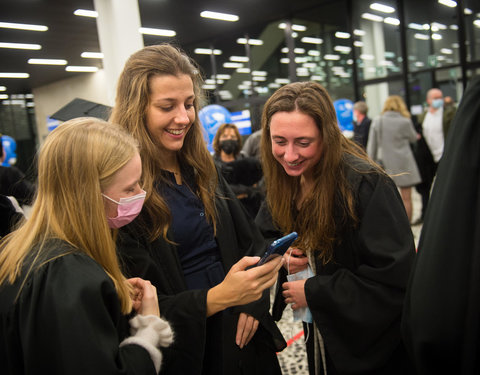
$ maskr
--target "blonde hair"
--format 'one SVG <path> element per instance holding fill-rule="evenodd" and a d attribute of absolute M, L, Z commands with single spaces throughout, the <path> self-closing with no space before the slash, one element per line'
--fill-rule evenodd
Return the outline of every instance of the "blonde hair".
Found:
<path fill-rule="evenodd" d="M 262 163 L 266 185 L 266 200 L 276 225 L 284 234 L 295 230 L 300 234 L 296 243 L 297 247 L 306 251 L 315 251 L 323 262 L 327 263 L 333 259 L 334 245 L 339 241 L 337 225 L 349 222 L 355 224 L 357 220 L 355 209 L 354 195 L 346 178 L 344 166 L 346 152 L 370 163 L 368 157 L 360 147 L 343 136 L 339 128 L 333 103 L 327 91 L 320 84 L 313 82 L 296 82 L 284 86 L 276 91 L 265 104 L 262 116 L 262 135 L 261 139 Z M 321 160 L 314 167 L 314 186 L 295 216 L 295 200 L 300 191 L 300 177 L 289 176 L 273 156 L 270 132 L 270 123 L 273 115 L 278 112 L 292 112 L 298 111 L 311 117 L 315 122 L 320 132 L 322 140 Z"/>
<path fill-rule="evenodd" d="M 238 147 L 234 155 L 236 157 L 237 157 L 241 150 L 242 144 L 242 139 L 239 131 L 236 125 L 231 123 L 225 123 L 219 126 L 212 143 L 212 147 L 216 155 L 220 155 L 221 153 L 220 142 L 220 138 L 227 129 L 233 129 L 238 142 Z"/>
<path fill-rule="evenodd" d="M 107 222 L 104 204 L 101 193 L 111 182 L 113 177 L 138 151 L 136 141 L 118 126 L 93 118 L 78 118 L 65 122 L 49 134 L 39 154 L 38 161 L 38 190 L 29 219 L 19 228 L 5 237 L 1 244 L 0 261 L 0 284 L 6 281 L 13 283 L 21 273 L 25 259 L 31 254 L 36 258 L 28 272 L 32 271 L 45 248 L 46 241 L 53 239 L 63 240 L 79 251 L 84 253 L 100 264 L 112 280 L 118 293 L 123 313 L 130 313 L 132 306 L 130 296 L 130 289 L 120 269 L 112 234 Z"/>
<path fill-rule="evenodd" d="M 410 118 L 411 118 L 411 114 L 408 110 L 404 101 L 400 96 L 396 95 L 392 95 L 387 98 L 385 102 L 383 107 L 382 114 L 388 111 L 394 111 L 400 113 L 403 117 Z"/>
<path fill-rule="evenodd" d="M 158 181 L 169 183 L 162 172 L 162 160 L 158 155 L 158 144 L 148 130 L 146 124 L 146 115 L 151 93 L 150 84 L 152 77 L 169 75 L 173 76 L 188 75 L 191 79 L 193 84 L 195 97 L 194 103 L 195 113 L 198 113 L 203 96 L 201 87 L 202 79 L 197 65 L 184 53 L 180 49 L 168 44 L 161 44 L 143 48 L 130 56 L 125 65 L 118 82 L 115 105 L 109 121 L 119 124 L 135 137 L 139 143 L 143 170 L 142 183 L 147 193 L 144 209 L 142 216 L 147 215 L 151 241 L 162 235 L 167 239 L 167 231 L 171 220 L 171 216 L 167 203 L 154 186 Z M 184 144 L 178 155 L 180 166 L 192 166 L 198 189 L 197 193 L 204 205 L 207 219 L 216 230 L 215 215 L 215 191 L 217 184 L 217 174 L 213 160 L 206 146 L 202 126 L 197 116 L 185 137 Z"/>

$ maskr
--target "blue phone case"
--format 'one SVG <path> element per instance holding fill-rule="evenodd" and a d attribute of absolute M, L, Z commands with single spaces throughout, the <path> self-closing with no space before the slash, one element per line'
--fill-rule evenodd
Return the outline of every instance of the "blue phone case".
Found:
<path fill-rule="evenodd" d="M 278 256 L 282 256 L 290 246 L 297 238 L 298 236 L 297 232 L 293 232 L 274 241 L 273 241 L 265 253 L 256 265 L 259 266 Z"/>

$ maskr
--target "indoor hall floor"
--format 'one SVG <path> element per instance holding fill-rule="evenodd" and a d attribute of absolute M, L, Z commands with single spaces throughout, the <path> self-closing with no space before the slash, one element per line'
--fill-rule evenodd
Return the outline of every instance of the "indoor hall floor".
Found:
<path fill-rule="evenodd" d="M 283 375 L 308 375 L 308 368 L 304 342 L 303 327 L 301 322 L 294 322 L 291 308 L 288 305 L 283 314 L 282 319 L 277 323 L 289 346 L 277 355 L 281 366 Z M 421 200 L 420 196 L 415 189 L 412 189 L 413 207 L 414 212 L 412 222 L 413 222 L 420 216 L 421 206 Z M 418 242 L 422 226 L 422 225 L 411 226 L 414 235 L 415 243 L 418 247 Z"/>

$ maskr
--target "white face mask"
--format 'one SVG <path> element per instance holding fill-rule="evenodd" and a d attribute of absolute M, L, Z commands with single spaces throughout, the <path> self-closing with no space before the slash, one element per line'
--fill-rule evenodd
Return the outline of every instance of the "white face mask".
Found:
<path fill-rule="evenodd" d="M 107 218 L 108 223 L 111 229 L 119 228 L 130 223 L 132 221 L 138 216 L 143 206 L 144 201 L 146 196 L 146 192 L 142 190 L 142 193 L 136 195 L 131 197 L 125 198 L 121 198 L 118 202 L 102 193 L 102 196 L 115 203 L 118 205 L 117 210 L 117 217 L 112 218 L 108 217 Z"/>

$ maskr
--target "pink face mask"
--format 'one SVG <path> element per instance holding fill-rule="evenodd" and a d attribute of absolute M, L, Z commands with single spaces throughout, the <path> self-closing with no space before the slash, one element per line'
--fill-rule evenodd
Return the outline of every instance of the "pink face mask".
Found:
<path fill-rule="evenodd" d="M 112 218 L 108 217 L 107 218 L 108 223 L 111 229 L 119 228 L 130 223 L 132 221 L 138 216 L 141 210 L 146 196 L 146 192 L 142 190 L 142 193 L 131 197 L 125 198 L 121 198 L 118 202 L 109 197 L 103 194 L 102 195 L 106 198 L 118 205 L 117 210 L 117 217 Z"/>

